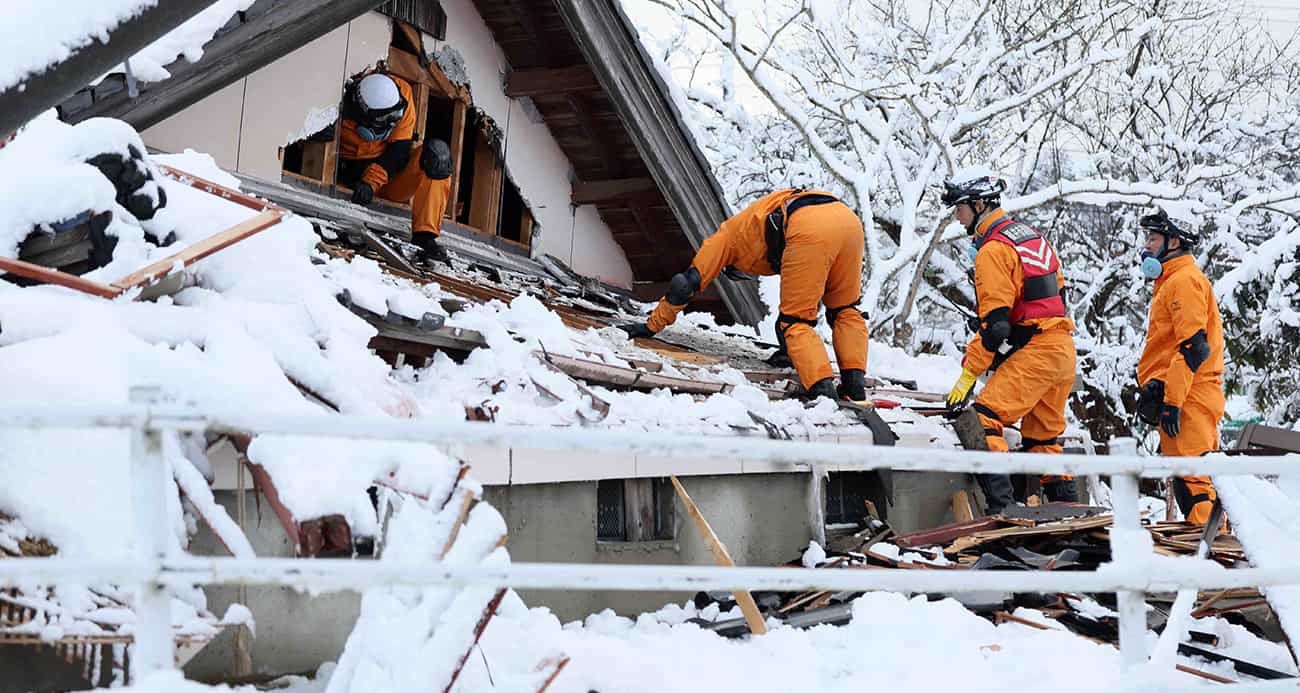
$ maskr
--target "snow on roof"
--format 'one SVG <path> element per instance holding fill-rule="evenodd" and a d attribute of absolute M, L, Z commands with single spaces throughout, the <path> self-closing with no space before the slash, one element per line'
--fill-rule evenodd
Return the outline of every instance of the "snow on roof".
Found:
<path fill-rule="evenodd" d="M 0 31 L 0 91 L 6 90 L 74 55 L 78 50 L 97 42 L 106 42 L 111 31 L 157 4 L 158 0 L 60 0 L 55 11 L 49 6 L 39 2 L 11 3 L 6 7 L 6 18 Z M 206 8 L 134 55 L 129 62 L 134 76 L 144 81 L 160 81 L 170 76 L 164 66 L 183 56 L 191 62 L 199 60 L 203 47 L 234 14 L 251 6 L 255 0 L 217 0 Z"/>
<path fill-rule="evenodd" d="M 526 286 L 491 293 L 509 301 L 466 298 L 465 287 L 490 288 L 493 282 L 464 267 L 440 283 L 411 281 L 364 257 L 318 252 L 319 238 L 305 219 L 291 216 L 271 229 L 200 262 L 187 271 L 191 287 L 152 303 L 100 300 L 59 288 L 0 286 L 1 362 L 33 381 L 25 390 L 47 404 L 62 401 L 125 403 L 131 387 L 154 386 L 167 399 L 220 410 L 253 404 L 285 412 L 324 413 L 301 394 L 309 390 L 344 414 L 464 418 L 468 410 L 485 409 L 501 424 L 578 425 L 707 434 L 765 434 L 765 421 L 796 437 L 814 438 L 863 427 L 828 401 L 810 408 L 797 399 L 777 395 L 720 358 L 689 363 L 632 344 L 621 331 L 604 325 L 634 318 Z M 0 170 L 21 181 L 25 171 L 50 171 L 30 184 L 28 206 L 0 211 L 0 251 L 10 256 L 35 223 L 90 209 L 113 209 L 112 190 L 62 185 L 64 175 L 94 181 L 97 171 L 79 161 L 89 152 L 139 146 L 138 137 L 120 122 L 99 119 L 72 126 L 43 118 L 0 154 Z M 402 461 L 441 458 L 427 446 L 345 446 L 319 451 L 321 460 L 366 457 L 370 463 L 351 466 L 350 483 L 320 484 L 321 473 L 276 460 L 302 458 L 303 443 L 278 445 L 269 440 L 254 445 L 249 454 L 289 490 L 283 499 L 299 519 L 340 512 L 359 530 L 374 529 L 373 517 L 366 520 L 365 475 L 412 467 Z M 163 183 L 170 203 L 143 226 L 121 213 L 112 230 L 120 239 L 111 263 L 84 276 L 106 283 L 173 251 L 145 243 L 141 225 L 160 237 L 173 230 L 183 246 L 248 218 L 253 212 L 167 178 Z M 369 349 L 377 330 L 335 299 L 345 288 L 355 305 L 378 315 L 445 316 L 448 325 L 481 333 L 485 345 L 459 361 L 439 353 L 425 366 L 390 367 Z M 650 363 L 661 376 L 717 384 L 712 394 L 617 389 L 598 382 L 583 384 L 546 361 L 559 357 L 629 369 Z M 689 315 L 663 337 L 711 344 L 753 365 L 769 353 L 741 328 L 718 328 L 709 318 Z M 97 533 L 127 536 L 125 520 L 105 508 L 99 519 L 74 528 L 61 526 L 58 511 L 39 527 L 75 552 L 116 545 Z M 871 354 L 890 371 L 941 389 L 952 364 L 937 356 L 914 359 L 883 345 L 873 345 Z M 205 156 L 191 152 L 154 159 L 232 188 L 239 184 Z M 86 459 L 78 443 L 51 443 L 36 433 L 30 447 L 0 454 L 0 459 L 26 460 L 36 450 L 62 449 L 61 459 Z M 890 417 L 945 445 L 953 440 L 935 422 L 894 413 Z M 0 489 L 0 504 L 42 517 L 41 505 Z M 81 479 L 101 479 L 107 489 L 122 478 L 101 466 Z M 115 464 L 125 465 L 125 441 L 86 447 L 114 451 Z M 65 389 L 36 386 L 46 378 L 65 378 Z M 449 298 L 463 306 L 449 316 L 444 305 Z M 86 520 L 94 513 L 69 514 Z"/>

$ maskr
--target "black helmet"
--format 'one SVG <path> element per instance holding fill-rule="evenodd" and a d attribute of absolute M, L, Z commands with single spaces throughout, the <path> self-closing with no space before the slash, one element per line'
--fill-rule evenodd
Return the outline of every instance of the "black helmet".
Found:
<path fill-rule="evenodd" d="M 950 206 L 981 200 L 994 204 L 1000 203 L 1000 194 L 1007 189 L 1006 182 L 990 173 L 981 171 L 973 172 L 967 171 L 956 174 L 944 180 L 941 200 L 945 205 Z"/>
<path fill-rule="evenodd" d="M 447 143 L 439 139 L 430 139 L 425 141 L 421 154 L 420 167 L 428 177 L 434 180 L 442 180 L 451 177 L 453 163 L 451 151 Z"/>
<path fill-rule="evenodd" d="M 1167 238 L 1178 238 L 1183 248 L 1192 248 L 1200 243 L 1200 234 L 1189 225 L 1185 226 L 1174 222 L 1163 209 L 1157 209 L 1155 213 L 1142 216 L 1139 220 L 1139 225 L 1144 231 L 1159 233 Z"/>

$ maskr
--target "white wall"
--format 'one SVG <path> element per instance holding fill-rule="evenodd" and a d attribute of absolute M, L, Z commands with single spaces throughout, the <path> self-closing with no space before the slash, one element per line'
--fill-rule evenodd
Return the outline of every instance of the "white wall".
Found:
<path fill-rule="evenodd" d="M 466 64 L 473 101 L 497 122 L 506 133 L 506 163 L 508 171 L 529 204 L 540 227 L 540 237 L 536 237 L 531 249 L 534 254 L 551 254 L 563 260 L 579 273 L 599 278 L 611 284 L 631 287 L 632 271 L 623 251 L 593 206 L 571 208 L 573 169 L 544 122 L 531 123 L 518 101 L 505 97 L 503 79 L 508 62 L 470 0 L 440 0 L 447 15 L 447 41 L 434 43 L 438 49 L 445 43 L 460 52 Z"/>
<path fill-rule="evenodd" d="M 168 152 L 181 152 L 188 148 L 210 154 L 219 166 L 230 171 L 238 167 L 238 151 L 240 136 L 239 124 L 242 111 L 245 80 L 238 80 L 189 107 L 151 127 L 141 133 L 146 145 Z"/>
<path fill-rule="evenodd" d="M 166 151 L 181 151 L 187 148 L 210 153 L 221 167 L 272 181 L 280 180 L 279 149 L 301 132 L 308 114 L 314 110 L 337 107 L 343 83 L 348 76 L 387 57 L 391 31 L 388 17 L 372 12 L 330 32 L 141 133 L 147 145 Z"/>

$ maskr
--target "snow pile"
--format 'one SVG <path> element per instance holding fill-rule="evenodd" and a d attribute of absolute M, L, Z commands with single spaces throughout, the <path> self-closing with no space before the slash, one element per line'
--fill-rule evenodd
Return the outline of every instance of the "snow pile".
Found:
<path fill-rule="evenodd" d="M 158 4 L 158 0 L 61 0 L 56 12 L 41 3 L 11 3 L 6 7 L 7 15 L 0 40 L 0 92 L 21 84 L 30 77 L 42 73 L 50 66 L 68 59 L 79 50 L 96 43 L 106 43 L 115 29 Z M 163 67 L 181 57 L 196 63 L 203 54 L 202 48 L 236 12 L 248 9 L 256 0 L 217 0 L 130 58 L 130 67 L 136 77 L 144 81 L 160 81 L 171 76 Z M 125 68 L 119 67 L 113 72 L 122 72 Z"/>
<path fill-rule="evenodd" d="M 114 210 L 116 193 L 113 186 L 98 170 L 83 162 L 98 153 L 114 153 L 127 156 L 130 146 L 145 152 L 145 147 L 138 134 L 128 125 L 120 121 L 102 118 L 90 119 L 76 126 L 69 126 L 57 120 L 51 111 L 29 123 L 22 135 L 0 150 L 0 179 L 5 182 L 0 188 L 0 255 L 16 257 L 18 245 L 35 227 L 72 218 L 86 210 L 102 211 Z M 107 233 L 126 239 L 141 235 L 140 231 L 116 217 L 131 217 L 124 209 L 117 207 L 118 212 Z"/>
<path fill-rule="evenodd" d="M 42 3 L 7 3 L 4 29 L 0 36 L 0 92 L 22 83 L 30 75 L 42 72 L 50 65 L 68 59 L 78 50 L 96 41 L 106 42 L 110 30 L 157 4 L 157 0 L 64 0 L 56 12 Z"/>
<path fill-rule="evenodd" d="M 476 630 L 496 591 L 491 587 L 434 586 L 377 588 L 364 592 L 360 616 L 328 685 L 328 693 L 377 693 L 445 689 L 470 653 Z M 480 495 L 479 487 L 465 484 L 440 507 L 443 497 L 429 502 L 410 497 L 396 499 L 399 503 L 391 517 L 380 561 L 401 566 L 464 565 L 502 566 L 510 561 L 503 545 L 506 534 L 505 520 L 490 506 L 480 502 L 469 513 L 462 528 L 457 529 L 465 502 Z"/>
<path fill-rule="evenodd" d="M 1290 569 L 1295 565 L 1295 558 L 1300 551 L 1300 478 L 1293 476 L 1281 477 L 1274 483 L 1252 476 L 1215 476 L 1214 483 L 1236 535 L 1245 549 L 1252 565 L 1263 568 Z M 1285 632 L 1293 639 L 1300 634 L 1300 585 L 1284 585 L 1262 588 L 1264 593 L 1275 611 Z"/>
<path fill-rule="evenodd" d="M 911 691 L 930 690 L 942 684 L 946 672 L 960 672 L 962 690 L 997 691 L 1039 689 L 1060 691 L 1181 690 L 1197 683 L 1195 678 L 1174 671 L 1123 673 L 1118 650 L 1060 630 L 1041 631 L 1016 624 L 993 625 L 950 599 L 935 602 L 889 593 L 871 593 L 854 602 L 852 623 L 842 627 L 822 626 L 803 631 L 775 625 L 765 636 L 743 640 L 728 640 L 685 620 L 703 615 L 691 605 L 666 607 L 655 614 L 643 614 L 634 621 L 606 611 L 565 626 L 545 608 L 528 609 L 512 592 L 489 625 L 480 644 L 483 657 L 469 659 L 460 690 L 536 690 L 538 663 L 562 653 L 571 660 L 549 690 L 560 692 L 611 691 L 634 692 L 733 690 L 760 691 L 861 691 L 866 681 L 888 681 L 890 690 Z"/>
<path fill-rule="evenodd" d="M 191 62 L 198 62 L 203 54 L 203 46 L 214 37 L 217 31 L 228 22 L 235 13 L 246 10 L 257 0 L 217 0 L 206 8 L 129 58 L 130 69 L 138 80 L 156 82 L 171 77 L 165 66 L 182 57 Z M 125 68 L 118 68 L 113 72 L 122 72 Z"/>
<path fill-rule="evenodd" d="M 152 389 L 162 401 L 192 405 L 205 410 L 242 410 L 252 405 L 284 413 L 325 414 L 302 397 L 295 382 L 321 395 L 344 413 L 379 416 L 388 412 L 413 414 L 416 406 L 391 377 L 390 369 L 367 349 L 374 330 L 334 300 L 341 287 L 312 265 L 317 238 L 308 222 L 292 217 L 185 270 L 188 288 L 152 303 L 134 302 L 129 295 L 112 302 L 52 286 L 21 288 L 0 281 L 0 364 L 14 389 L 9 400 L 16 406 L 97 405 L 112 408 L 129 403 L 132 389 Z M 92 120 L 73 127 L 42 117 L 0 152 L 0 174 L 13 184 L 0 189 L 0 238 L 8 255 L 38 225 L 91 209 L 115 211 L 109 232 L 119 237 L 112 262 L 85 276 L 107 283 L 253 216 L 253 211 L 162 177 L 169 204 L 143 225 L 115 204 L 113 188 L 95 168 L 80 163 L 89 154 L 143 147 L 137 134 L 121 121 Z M 6 481 L 0 492 L 0 509 L 19 516 L 33 533 L 50 539 L 66 556 L 119 557 L 131 549 L 132 523 L 127 503 L 129 475 L 127 434 L 111 432 L 12 432 L 0 452 L 0 469 Z M 415 469 L 441 473 L 451 465 L 430 446 L 374 447 L 333 446 L 333 468 L 388 475 L 428 491 L 437 486 L 431 477 L 414 478 Z M 318 483 L 313 493 L 290 495 L 307 509 L 352 508 L 370 480 L 358 488 Z M 217 168 L 208 156 L 189 153 L 157 159 L 220 184 L 237 187 L 237 181 Z M 293 448 L 267 440 L 257 447 L 257 461 L 269 467 L 288 466 L 301 457 Z M 170 456 L 179 481 L 197 492 L 202 486 L 185 463 L 187 455 L 174 450 Z M 161 249 L 143 240 L 146 225 L 159 237 L 174 231 L 178 243 Z M 214 504 L 206 504 L 203 514 L 222 522 Z M 178 507 L 175 519 L 182 541 L 185 534 Z M 24 189 L 19 200 L 9 198 L 15 187 Z M 187 491 L 192 502 L 204 499 Z"/>

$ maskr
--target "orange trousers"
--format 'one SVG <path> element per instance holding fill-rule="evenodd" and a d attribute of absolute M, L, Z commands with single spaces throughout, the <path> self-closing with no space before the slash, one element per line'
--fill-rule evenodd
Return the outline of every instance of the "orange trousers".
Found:
<path fill-rule="evenodd" d="M 1224 414 L 1226 404 L 1221 381 L 1202 381 L 1193 383 L 1181 410 L 1179 435 L 1175 438 L 1160 430 L 1161 454 L 1168 456 L 1199 456 L 1219 449 L 1218 425 Z M 1202 525 L 1206 523 L 1217 495 L 1209 476 L 1190 476 L 1180 478 L 1190 498 L 1190 508 L 1182 507 L 1187 521 Z"/>
<path fill-rule="evenodd" d="M 416 142 L 411 145 L 412 149 L 407 165 L 396 175 L 390 178 L 387 183 L 375 191 L 376 195 L 386 200 L 401 203 L 410 202 L 412 209 L 412 233 L 427 233 L 440 234 L 442 220 L 448 207 L 450 192 L 450 178 L 439 180 L 430 179 L 419 165 L 423 145 Z"/>
<path fill-rule="evenodd" d="M 833 310 L 855 304 L 861 295 L 864 229 L 857 215 L 846 205 L 837 203 L 803 207 L 790 217 L 786 230 L 786 244 L 782 258 L 779 313 L 811 322 L 816 321 L 820 303 Z M 834 375 L 825 347 L 811 324 L 802 322 L 788 323 L 784 333 L 786 348 L 805 388 Z M 855 306 L 841 310 L 831 323 L 832 342 L 840 369 L 866 369 L 869 330 L 859 308 Z"/>
<path fill-rule="evenodd" d="M 1025 444 L 1023 448 L 1027 452 L 1062 454 L 1063 448 L 1057 439 L 1066 429 L 1065 407 L 1074 383 L 1077 357 L 1072 334 L 1064 330 L 1050 330 L 1034 336 L 1029 344 L 1012 354 L 989 378 L 976 400 L 975 408 L 984 427 L 989 450 L 1005 452 L 1010 448 L 1002 434 L 1004 426 L 1020 421 L 1020 428 Z M 1045 476 L 1041 480 L 1045 482 L 1057 477 Z"/>

